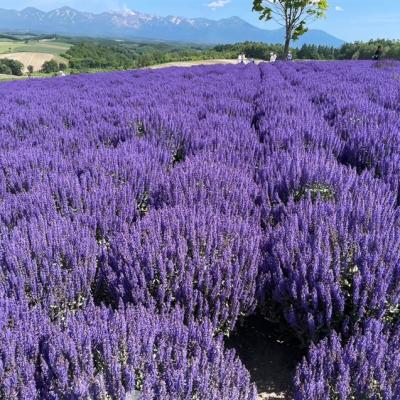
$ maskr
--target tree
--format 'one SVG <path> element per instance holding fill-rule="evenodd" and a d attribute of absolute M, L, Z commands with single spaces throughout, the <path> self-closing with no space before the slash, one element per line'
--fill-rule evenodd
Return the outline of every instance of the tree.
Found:
<path fill-rule="evenodd" d="M 12 71 L 10 67 L 4 63 L 0 62 L 0 74 L 11 75 L 12 75 Z"/>
<path fill-rule="evenodd" d="M 24 67 L 22 63 L 16 60 L 9 59 L 5 58 L 5 59 L 0 60 L 0 64 L 4 65 L 0 68 L 4 71 L 9 71 L 7 72 L 1 72 L 4 73 L 9 74 L 10 70 L 12 75 L 21 76 L 23 75 L 23 71 L 22 73 L 23 67 Z"/>
<path fill-rule="evenodd" d="M 323 17 L 328 7 L 328 0 L 253 0 L 253 11 L 259 12 L 261 14 L 259 19 L 267 21 L 272 20 L 285 27 L 285 33 L 284 58 L 286 58 L 288 53 L 291 40 L 296 40 L 308 30 L 306 25 L 310 20 L 314 20 Z"/>
<path fill-rule="evenodd" d="M 51 61 L 46 61 L 42 66 L 42 72 L 46 73 L 50 73 L 57 72 L 59 67 L 58 63 L 54 60 L 49 60 Z"/>
<path fill-rule="evenodd" d="M 34 67 L 32 65 L 28 65 L 27 69 L 30 75 L 31 74 L 34 72 Z"/>
<path fill-rule="evenodd" d="M 60 64 L 59 62 L 59 70 L 61 71 L 65 71 L 67 69 L 67 65 L 65 63 L 61 62 Z"/>

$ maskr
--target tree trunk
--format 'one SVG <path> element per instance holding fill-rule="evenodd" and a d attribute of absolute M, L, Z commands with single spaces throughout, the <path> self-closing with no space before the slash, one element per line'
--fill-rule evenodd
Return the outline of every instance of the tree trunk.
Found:
<path fill-rule="evenodd" d="M 285 41 L 283 57 L 284 60 L 286 60 L 288 55 L 289 49 L 291 38 L 291 31 L 287 30 L 286 29 Z"/>

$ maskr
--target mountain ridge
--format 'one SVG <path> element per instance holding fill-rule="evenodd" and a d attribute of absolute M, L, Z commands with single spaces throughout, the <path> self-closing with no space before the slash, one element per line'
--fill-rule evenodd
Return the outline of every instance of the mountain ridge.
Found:
<path fill-rule="evenodd" d="M 266 30 L 257 27 L 236 16 L 217 20 L 202 18 L 189 18 L 172 15 L 165 17 L 156 16 L 127 9 L 120 11 L 111 11 L 99 13 L 81 12 L 73 8 L 66 6 L 46 12 L 34 7 L 27 7 L 20 11 L 0 8 L 0 31 L 14 32 L 27 31 L 34 33 L 126 39 L 145 39 L 212 44 L 225 44 L 246 41 L 260 41 L 268 43 L 282 43 L 284 38 L 284 29 Z M 338 47 L 345 42 L 321 30 L 311 30 L 293 45 L 312 44 Z"/>

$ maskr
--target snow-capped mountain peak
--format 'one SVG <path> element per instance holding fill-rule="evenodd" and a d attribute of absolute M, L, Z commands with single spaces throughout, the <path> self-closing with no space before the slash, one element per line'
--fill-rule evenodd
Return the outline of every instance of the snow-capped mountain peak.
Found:
<path fill-rule="evenodd" d="M 78 11 L 70 7 L 62 7 L 49 12 L 44 12 L 33 7 L 29 7 L 21 11 L 17 11 L 0 9 L 0 30 L 7 32 L 30 31 L 34 33 L 57 34 L 72 36 L 83 36 L 104 37 L 118 39 L 149 39 L 204 43 L 234 43 L 248 40 L 275 43 L 282 43 L 284 34 L 283 30 L 263 30 L 252 25 L 238 17 L 234 17 L 216 21 L 203 18 L 187 18 L 176 16 L 161 17 L 139 12 L 126 8 L 116 11 L 105 12 L 98 14 Z M 315 31 L 311 30 L 297 43 L 322 44 L 337 46 L 342 45 L 342 41 L 321 31 Z"/>
<path fill-rule="evenodd" d="M 124 8 L 123 10 L 119 10 L 114 13 L 121 14 L 121 15 L 126 17 L 133 16 L 137 16 L 138 14 L 138 13 L 128 8 Z"/>
<path fill-rule="evenodd" d="M 183 19 L 179 17 L 174 16 L 170 18 L 170 21 L 174 24 L 178 25 L 183 22 Z"/>

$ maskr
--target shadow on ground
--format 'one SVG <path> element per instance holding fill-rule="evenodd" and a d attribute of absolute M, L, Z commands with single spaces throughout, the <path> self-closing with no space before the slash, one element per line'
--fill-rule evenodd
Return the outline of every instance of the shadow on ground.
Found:
<path fill-rule="evenodd" d="M 230 338 L 226 342 L 227 347 L 234 348 L 244 364 L 250 372 L 253 381 L 256 384 L 259 395 L 258 400 L 265 399 L 271 400 L 280 399 L 293 399 L 292 390 L 292 382 L 296 365 L 302 358 L 303 352 L 299 350 L 298 344 L 292 341 L 280 339 L 275 326 L 256 315 L 248 318 L 243 326 L 239 327 Z"/>

